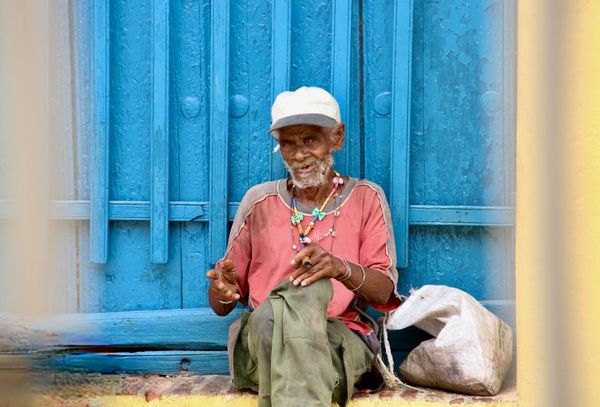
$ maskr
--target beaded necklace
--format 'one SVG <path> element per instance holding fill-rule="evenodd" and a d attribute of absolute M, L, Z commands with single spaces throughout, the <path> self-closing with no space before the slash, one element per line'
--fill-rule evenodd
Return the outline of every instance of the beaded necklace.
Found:
<path fill-rule="evenodd" d="M 339 213 L 338 208 L 334 209 L 334 214 L 333 227 L 324 235 L 318 239 L 313 241 L 308 235 L 312 232 L 317 221 L 322 221 L 327 215 L 324 211 L 326 206 L 339 187 L 344 183 L 343 179 L 338 172 L 334 170 L 335 175 L 332 181 L 334 185 L 332 189 L 320 207 L 315 207 L 311 214 L 313 218 L 307 227 L 304 230 L 301 223 L 304 217 L 303 213 L 298 212 L 297 205 L 297 201 L 294 195 L 295 186 L 292 187 L 292 203 L 291 207 L 292 211 L 291 219 L 292 231 L 292 242 L 293 240 L 293 226 L 296 226 L 299 234 L 299 239 L 300 247 L 304 248 L 305 244 L 316 243 L 321 240 L 330 235 L 335 238 L 335 222 Z M 297 250 L 297 245 L 293 243 L 292 249 Z"/>

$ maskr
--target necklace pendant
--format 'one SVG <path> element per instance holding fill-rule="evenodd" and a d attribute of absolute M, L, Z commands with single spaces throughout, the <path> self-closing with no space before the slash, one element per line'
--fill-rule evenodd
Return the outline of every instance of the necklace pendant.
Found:
<path fill-rule="evenodd" d="M 315 221 L 317 218 L 319 221 L 323 220 L 324 217 L 325 219 L 326 213 L 324 212 L 319 210 L 319 208 L 314 208 L 314 209 L 311 214 L 311 215 L 315 217 Z"/>
<path fill-rule="evenodd" d="M 301 213 L 296 213 L 291 216 L 291 223 L 295 225 L 296 225 L 302 221 L 303 219 L 303 214 Z"/>

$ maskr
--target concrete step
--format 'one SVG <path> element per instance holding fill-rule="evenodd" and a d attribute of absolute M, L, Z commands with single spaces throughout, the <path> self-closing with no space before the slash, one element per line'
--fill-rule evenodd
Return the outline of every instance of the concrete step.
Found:
<path fill-rule="evenodd" d="M 244 407 L 257 407 L 257 399 L 255 393 L 239 391 L 233 388 L 229 376 L 211 375 L 201 376 L 113 375 L 82 373 L 56 373 L 33 374 L 29 379 L 31 405 L 92 407 L 99 406 L 191 406 L 214 407 L 221 406 Z M 396 391 L 384 390 L 374 394 L 356 394 L 348 405 L 352 407 L 399 406 L 442 406 L 460 404 L 472 406 L 518 406 L 515 383 L 507 383 L 499 394 L 493 397 L 476 397 L 423 388 L 404 388 Z"/>

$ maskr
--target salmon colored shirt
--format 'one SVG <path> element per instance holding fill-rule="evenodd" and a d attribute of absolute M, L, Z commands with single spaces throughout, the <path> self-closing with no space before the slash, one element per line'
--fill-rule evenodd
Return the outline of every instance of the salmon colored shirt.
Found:
<path fill-rule="evenodd" d="M 242 303 L 253 309 L 259 306 L 267 297 L 270 291 L 290 276 L 294 269 L 290 262 L 296 252 L 293 246 L 299 247 L 299 235 L 297 229 L 291 225 L 291 197 L 286 187 L 286 179 L 257 185 L 248 191 L 240 204 L 230 235 L 225 258 L 232 260 L 236 266 L 238 274 L 238 290 Z M 325 209 L 326 217 L 316 223 L 309 237 L 337 257 L 387 274 L 396 287 L 397 277 L 395 247 L 389 208 L 383 192 L 380 187 L 369 181 L 350 178 L 339 196 L 331 201 Z M 327 311 L 328 316 L 339 319 L 352 330 L 367 334 L 371 332 L 370 326 L 359 320 L 359 314 L 349 307 L 355 294 L 338 281 L 332 278 L 333 296 Z M 395 290 L 385 305 L 371 304 L 375 309 L 386 312 L 397 308 L 400 304 L 400 297 Z M 305 229 L 312 218 L 311 213 L 314 208 L 298 203 L 298 210 L 305 214 L 302 224 Z"/>

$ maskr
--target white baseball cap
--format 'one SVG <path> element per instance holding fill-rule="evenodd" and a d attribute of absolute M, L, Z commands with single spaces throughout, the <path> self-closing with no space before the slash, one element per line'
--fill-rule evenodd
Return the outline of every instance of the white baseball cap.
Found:
<path fill-rule="evenodd" d="M 271 112 L 272 118 L 272 124 L 269 132 L 293 125 L 305 124 L 323 127 L 333 127 L 341 122 L 340 112 L 338 104 L 334 97 L 324 89 L 317 87 L 301 87 L 295 91 L 284 91 L 277 96 L 273 104 Z"/>

